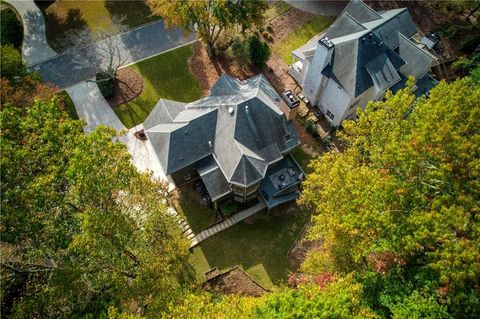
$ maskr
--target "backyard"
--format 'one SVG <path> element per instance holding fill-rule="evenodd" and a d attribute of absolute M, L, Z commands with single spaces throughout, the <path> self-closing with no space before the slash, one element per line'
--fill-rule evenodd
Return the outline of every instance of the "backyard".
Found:
<path fill-rule="evenodd" d="M 143 83 L 143 90 L 139 96 L 128 102 L 113 108 L 115 112 L 124 125 L 128 128 L 135 126 L 143 122 L 161 97 L 167 99 L 183 102 L 191 102 L 201 97 L 201 90 L 190 70 L 188 61 L 193 53 L 191 44 L 153 57 L 135 64 L 128 68 L 138 73 L 142 77 Z"/>
<path fill-rule="evenodd" d="M 47 40 L 49 44 L 55 51 L 62 51 L 61 41 L 70 31 L 77 31 L 86 27 L 93 32 L 101 29 L 107 31 L 115 31 L 118 22 L 127 27 L 132 28 L 154 20 L 159 19 L 159 17 L 153 15 L 144 1 L 79 1 L 58 0 L 54 1 L 36 1 L 44 16 L 46 24 Z"/>
<path fill-rule="evenodd" d="M 194 248 L 189 259 L 189 263 L 198 280 L 203 280 L 205 272 L 217 266 L 219 270 L 226 270 L 239 264 L 247 273 L 265 288 L 270 289 L 285 280 L 290 270 L 287 254 L 310 217 L 309 212 L 303 210 L 293 203 L 275 208 L 267 216 L 267 210 L 261 211 L 241 222 L 209 238 Z"/>
<path fill-rule="evenodd" d="M 292 32 L 285 38 L 280 41 L 273 46 L 273 52 L 280 56 L 286 64 L 291 64 L 291 52 L 304 44 L 313 37 L 323 31 L 333 23 L 335 19 L 334 17 L 316 16 L 296 29 Z"/>

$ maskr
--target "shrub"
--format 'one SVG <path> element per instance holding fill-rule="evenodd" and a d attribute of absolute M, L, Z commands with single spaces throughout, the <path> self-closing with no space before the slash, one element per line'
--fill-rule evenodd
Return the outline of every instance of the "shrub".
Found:
<path fill-rule="evenodd" d="M 313 136 L 314 137 L 318 137 L 319 135 L 316 126 L 314 122 L 310 120 L 306 120 L 308 121 L 305 121 L 304 126 L 307 132 Z"/>
<path fill-rule="evenodd" d="M 115 93 L 115 80 L 109 75 L 106 73 L 100 72 L 96 74 L 96 82 L 99 89 L 103 96 L 103 97 L 108 98 L 113 97 Z"/>
<path fill-rule="evenodd" d="M 241 66 L 242 66 L 246 65 L 250 63 L 250 57 L 248 41 L 246 41 L 243 37 L 239 36 L 237 36 L 232 39 L 229 49 L 227 50 L 227 54 L 234 59 L 235 63 Z"/>
<path fill-rule="evenodd" d="M 23 61 L 19 52 L 12 46 L 8 45 L 9 46 L 1 46 L 1 52 L 0 56 L 1 64 L 1 76 L 6 78 L 11 81 L 17 76 L 23 76 L 26 72 L 26 67 Z"/>
<path fill-rule="evenodd" d="M 270 48 L 266 42 L 261 41 L 258 37 L 254 36 L 252 37 L 251 37 L 249 42 L 250 60 L 253 65 L 258 68 L 260 68 L 264 67 L 270 56 L 271 52 Z"/>
<path fill-rule="evenodd" d="M 0 30 L 0 36 L 1 42 L 1 46 L 12 45 L 17 48 L 21 47 L 23 35 L 23 27 L 21 23 L 18 19 L 15 13 L 12 9 L 8 8 L 1 11 L 0 18 L 1 25 Z"/>
<path fill-rule="evenodd" d="M 231 216 L 232 215 L 236 213 L 238 209 L 238 205 L 234 203 L 225 203 L 220 206 L 221 211 L 225 217 Z"/>

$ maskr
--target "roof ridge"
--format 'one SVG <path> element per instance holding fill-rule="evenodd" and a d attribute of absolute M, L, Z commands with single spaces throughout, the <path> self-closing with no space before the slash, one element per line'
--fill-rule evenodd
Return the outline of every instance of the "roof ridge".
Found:
<path fill-rule="evenodd" d="M 367 28 L 360 22 L 356 19 L 350 14 L 347 12 L 343 13 L 350 18 L 356 23 L 360 26 L 365 30 L 368 30 L 368 28 Z M 362 31 L 359 31 L 355 32 L 355 33 L 360 32 Z M 350 33 L 353 34 L 354 34 L 354 33 Z"/>

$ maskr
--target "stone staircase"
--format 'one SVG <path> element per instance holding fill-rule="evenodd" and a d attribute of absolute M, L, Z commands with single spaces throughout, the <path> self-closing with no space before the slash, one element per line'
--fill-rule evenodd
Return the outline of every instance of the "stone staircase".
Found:
<path fill-rule="evenodd" d="M 186 237 L 189 240 L 193 242 L 195 235 L 189 224 L 184 220 L 183 216 L 179 215 L 177 211 L 172 207 L 169 207 L 167 211 L 171 215 L 181 228 L 183 233 Z"/>

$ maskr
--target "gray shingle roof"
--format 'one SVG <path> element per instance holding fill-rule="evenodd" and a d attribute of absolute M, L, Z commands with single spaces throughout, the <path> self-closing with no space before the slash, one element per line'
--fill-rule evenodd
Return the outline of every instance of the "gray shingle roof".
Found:
<path fill-rule="evenodd" d="M 171 112 L 167 110 L 171 104 L 160 101 L 145 122 L 146 133 L 152 142 L 162 165 L 168 175 L 209 155 L 213 155 L 227 181 L 247 186 L 263 178 L 268 165 L 282 158 L 282 153 L 299 144 L 293 123 L 288 122 L 278 106 L 280 98 L 273 88 L 261 74 L 245 81 L 241 81 L 223 74 L 212 88 L 210 96 L 188 104 L 177 104 L 181 109 L 174 117 L 170 116 Z"/>
<path fill-rule="evenodd" d="M 362 31 L 367 30 L 361 23 L 356 20 L 349 14 L 346 12 L 339 16 L 325 34 L 325 36 L 331 39 L 336 38 L 355 33 Z"/>
<path fill-rule="evenodd" d="M 355 0 L 351 0 L 343 10 L 342 14 L 347 13 L 351 15 L 354 19 L 361 23 L 365 23 L 370 21 L 377 20 L 382 18 L 382 16 L 361 1 Z"/>
<path fill-rule="evenodd" d="M 203 181 L 212 201 L 214 201 L 224 196 L 232 191 L 231 186 L 225 178 L 214 158 L 210 155 L 199 162 L 196 168 Z"/>
<path fill-rule="evenodd" d="M 383 53 L 377 57 L 366 64 L 366 68 L 374 83 L 374 84 L 378 91 L 384 91 L 392 86 L 401 80 L 400 76 L 386 55 Z"/>
<path fill-rule="evenodd" d="M 406 64 L 400 68 L 400 72 L 405 75 L 413 75 L 416 79 L 423 77 L 428 71 L 432 65 L 435 60 L 433 56 L 420 48 L 407 38 L 399 33 L 399 53 L 402 58 L 406 61 Z"/>

